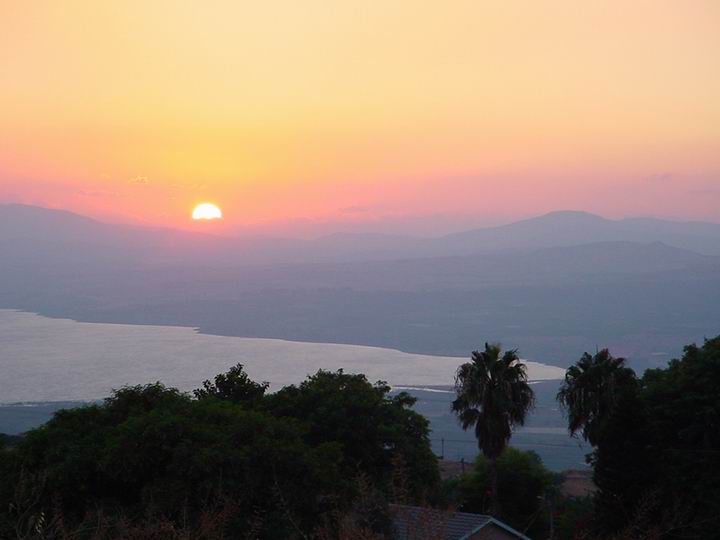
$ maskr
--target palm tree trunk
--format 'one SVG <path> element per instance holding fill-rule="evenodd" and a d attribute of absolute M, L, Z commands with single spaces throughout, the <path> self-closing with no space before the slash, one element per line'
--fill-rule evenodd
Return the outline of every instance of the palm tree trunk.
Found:
<path fill-rule="evenodd" d="M 497 462 L 497 458 L 492 458 L 490 461 L 491 491 L 491 515 L 497 517 L 499 513 L 498 494 L 498 485 Z"/>

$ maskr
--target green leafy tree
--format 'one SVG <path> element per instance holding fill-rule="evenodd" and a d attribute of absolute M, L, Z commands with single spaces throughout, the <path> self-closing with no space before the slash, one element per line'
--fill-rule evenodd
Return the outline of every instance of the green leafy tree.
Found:
<path fill-rule="evenodd" d="M 415 498 L 420 499 L 439 485 L 439 472 L 437 462 L 430 445 L 428 420 L 411 409 L 416 399 L 404 392 L 394 396 L 389 395 L 391 388 L 384 382 L 370 383 L 364 375 L 320 370 L 299 385 L 288 386 L 264 399 L 263 409 L 276 416 L 297 419 L 307 427 L 305 441 L 312 446 L 332 442 L 342 447 L 343 467 L 349 480 L 360 472 L 368 476 L 371 482 L 387 491 L 391 489 L 390 483 L 399 463 L 403 465 L 403 473 Z"/>
<path fill-rule="evenodd" d="M 291 538 L 312 528 L 334 499 L 341 480 L 336 464 L 342 459 L 338 446 L 331 443 L 310 447 L 303 441 L 304 427 L 292 419 L 275 417 L 232 402 L 215 399 L 192 400 L 189 396 L 159 384 L 122 388 L 102 404 L 60 411 L 44 426 L 31 431 L 14 451 L 17 467 L 44 480 L 36 512 L 46 516 L 61 515 L 67 523 L 80 523 L 88 513 L 98 508 L 112 515 L 151 516 L 180 523 L 196 520 L 205 509 L 220 507 L 230 501 L 237 510 L 230 526 L 247 532 L 260 521 L 263 538 Z"/>
<path fill-rule="evenodd" d="M 593 358 L 586 354 L 577 365 L 570 368 L 558 398 L 568 414 L 570 432 L 580 432 L 595 448 L 590 458 L 598 491 L 594 499 L 596 531 L 601 535 L 626 535 L 632 539 L 638 530 L 650 531 L 660 538 L 708 538 L 716 536 L 720 521 L 720 394 L 720 337 L 705 341 L 704 346 L 691 345 L 686 347 L 682 359 L 671 360 L 667 368 L 648 370 L 639 381 L 621 359 L 614 359 L 604 350 Z"/>
<path fill-rule="evenodd" d="M 720 523 L 720 336 L 705 341 L 702 346 L 694 345 L 685 346 L 683 358 L 672 360 L 665 369 L 647 370 L 643 376 L 640 396 L 647 411 L 643 444 L 646 456 L 646 490 L 653 495 L 656 511 L 651 517 L 656 523 L 667 520 L 668 516 L 674 516 L 672 536 L 679 538 L 709 538 L 717 536 Z"/>
<path fill-rule="evenodd" d="M 555 475 L 545 468 L 539 456 L 535 452 L 506 447 L 496 461 L 498 489 L 498 517 L 518 530 L 527 531 L 531 534 L 547 533 L 549 507 L 544 499 L 555 483 Z M 471 472 L 463 477 L 458 487 L 461 510 L 470 512 L 481 513 L 486 511 L 491 488 L 493 463 L 485 456 L 479 455 Z"/>
<path fill-rule="evenodd" d="M 409 493 L 419 499 L 439 483 L 438 463 L 430 448 L 428 420 L 411 410 L 414 399 L 405 392 L 392 397 L 386 383 L 370 384 L 364 376 L 320 371 L 297 386 L 290 386 L 273 395 L 265 395 L 266 385 L 250 381 L 239 365 L 195 393 L 196 398 L 159 383 L 121 388 L 100 404 L 58 411 L 47 424 L 28 433 L 13 448 L 0 450 L 0 538 L 41 527 L 40 537 L 71 537 L 77 530 L 89 535 L 99 522 L 107 529 L 139 526 L 135 538 L 159 527 L 188 532 L 212 525 L 213 533 L 197 537 L 248 537 L 268 539 L 309 537 L 322 523 L 332 523 L 337 516 L 351 517 L 363 527 L 378 531 L 388 526 L 384 509 L 398 470 L 404 471 Z M 367 481 L 364 491 L 359 480 Z"/>
<path fill-rule="evenodd" d="M 524 424 L 527 415 L 534 403 L 534 394 L 527 380 L 526 366 L 520 361 L 516 350 L 509 350 L 502 353 L 500 345 L 486 343 L 484 351 L 473 351 L 470 362 L 462 364 L 457 370 L 455 386 L 457 397 L 452 404 L 452 410 L 457 416 L 464 431 L 473 426 L 480 451 L 490 462 L 492 513 L 497 514 L 499 510 L 497 472 L 496 461 L 508 444 L 514 426 Z"/>
<path fill-rule="evenodd" d="M 250 379 L 245 371 L 243 364 L 237 364 L 231 368 L 227 373 L 219 374 L 214 378 L 214 382 L 207 380 L 203 382 L 203 388 L 194 390 L 194 396 L 198 399 L 206 399 L 212 397 L 253 406 L 259 403 L 262 399 L 269 386 L 269 382 L 258 383 Z"/>

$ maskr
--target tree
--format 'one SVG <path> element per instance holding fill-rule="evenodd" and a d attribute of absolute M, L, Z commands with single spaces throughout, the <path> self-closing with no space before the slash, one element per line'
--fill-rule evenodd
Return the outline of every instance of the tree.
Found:
<path fill-rule="evenodd" d="M 603 349 L 593 356 L 586 352 L 576 364 L 568 368 L 557 398 L 568 418 L 568 428 L 572 436 L 581 431 L 583 438 L 593 446 L 597 446 L 603 431 L 615 409 L 623 392 L 633 392 L 637 390 L 638 381 L 633 370 L 625 366 L 625 358 L 614 358 L 607 349 Z"/>
<path fill-rule="evenodd" d="M 243 403 L 251 407 L 257 404 L 263 397 L 269 386 L 269 382 L 258 383 L 250 379 L 245 371 L 243 364 L 237 364 L 231 368 L 227 373 L 219 374 L 214 378 L 214 383 L 206 379 L 203 383 L 203 388 L 194 390 L 194 396 L 199 400 L 213 397 L 238 403 Z"/>
<path fill-rule="evenodd" d="M 716 536 L 720 519 L 720 410 L 720 336 L 699 345 L 686 346 L 682 359 L 672 360 L 666 368 L 648 370 L 639 381 L 633 371 L 626 367 L 623 359 L 615 359 L 605 350 L 592 357 L 587 354 L 569 370 L 557 398 L 568 414 L 569 430 L 573 433 L 580 432 L 595 448 L 589 459 L 593 467 L 593 479 L 598 488 L 594 501 L 596 531 L 601 535 L 622 535 L 631 530 L 652 531 L 661 538 L 707 538 Z"/>
<path fill-rule="evenodd" d="M 457 369 L 455 386 L 457 397 L 452 404 L 452 410 L 457 416 L 464 431 L 474 426 L 479 448 L 484 456 L 490 461 L 492 512 L 496 515 L 499 511 L 498 498 L 497 469 L 497 460 L 509 442 L 514 426 L 524 424 L 527 415 L 534 403 L 534 393 L 527 381 L 526 366 L 520 361 L 516 350 L 510 350 L 501 355 L 501 345 L 485 343 L 485 350 L 472 352 L 471 361 L 463 364 Z"/>
<path fill-rule="evenodd" d="M 297 386 L 291 385 L 265 398 L 262 409 L 276 416 L 297 419 L 307 427 L 305 439 L 310 446 L 331 442 L 341 445 L 343 457 L 342 465 L 348 479 L 353 479 L 359 472 L 365 475 L 379 488 L 389 491 L 393 473 L 402 462 L 413 498 L 419 500 L 439 484 L 437 460 L 431 449 L 429 437 L 430 432 L 428 420 L 411 409 L 416 399 L 404 392 L 389 397 L 390 387 L 382 381 L 371 384 L 364 375 L 320 370 Z"/>
<path fill-rule="evenodd" d="M 720 336 L 705 341 L 701 347 L 695 344 L 684 347 L 683 358 L 672 360 L 666 368 L 647 370 L 643 376 L 640 396 L 646 410 L 644 449 L 648 459 L 645 466 L 648 470 L 646 488 L 655 494 L 657 507 L 655 516 L 650 516 L 658 522 L 658 516 L 675 515 L 675 538 L 715 538 L 720 527 L 720 390 Z"/>
<path fill-rule="evenodd" d="M 531 451 L 524 451 L 507 446 L 497 460 L 497 472 L 499 489 L 498 500 L 499 511 L 498 517 L 515 528 L 536 535 L 547 532 L 548 518 L 547 512 L 549 509 L 543 500 L 555 481 L 555 476 L 545 467 L 537 454 Z M 476 460 L 473 470 L 462 478 L 458 487 L 462 511 L 483 513 L 487 507 L 486 500 L 491 483 L 492 463 L 486 456 L 480 455 Z"/>
<path fill-rule="evenodd" d="M 376 531 L 387 527 L 383 509 L 397 470 L 405 471 L 410 493 L 418 500 L 439 484 L 439 469 L 429 441 L 429 421 L 410 409 L 415 400 L 406 393 L 390 396 L 390 387 L 381 382 L 370 384 L 364 376 L 321 371 L 299 385 L 286 387 L 275 394 L 265 395 L 267 384 L 250 381 L 239 365 L 195 391 L 196 398 L 159 383 L 121 388 L 100 404 L 58 411 L 47 424 L 31 431 L 11 448 L 0 449 L 0 538 L 15 536 L 14 529 L 31 530 L 43 522 L 42 538 L 74 537 L 76 530 L 89 537 L 97 522 L 119 530 L 125 525 L 141 528 L 132 538 L 148 537 L 159 526 L 187 532 L 203 530 L 209 518 L 214 531 L 197 537 L 243 536 L 269 539 L 309 537 L 319 524 L 332 522 L 335 516 L 353 517 L 360 527 Z M 364 492 L 358 479 L 368 480 Z M 154 537 L 174 537 L 157 533 Z"/>
<path fill-rule="evenodd" d="M 573 435 L 579 434 L 595 448 L 587 459 L 593 467 L 593 480 L 598 489 L 594 499 L 596 515 L 596 530 L 604 535 L 616 532 L 628 521 L 637 503 L 645 494 L 648 457 L 644 448 L 644 408 L 638 396 L 640 385 L 634 371 L 625 365 L 626 359 L 613 357 L 606 348 L 592 355 L 586 352 L 576 364 L 567 369 L 564 380 L 556 397 L 568 420 L 568 430 Z"/>
<path fill-rule="evenodd" d="M 198 523 L 204 511 L 233 507 L 233 518 L 227 526 L 244 532 L 262 525 L 262 538 L 293 538 L 301 531 L 309 532 L 330 508 L 342 480 L 337 464 L 343 459 L 336 444 L 321 444 L 312 448 L 303 441 L 305 428 L 292 419 L 276 417 L 227 400 L 213 399 L 194 400 L 181 392 L 158 384 L 129 387 L 117 391 L 102 404 L 60 411 L 45 425 L 30 432 L 13 451 L 14 471 L 8 471 L 18 479 L 22 472 L 44 479 L 34 513 L 50 519 L 59 516 L 69 525 L 80 525 L 93 510 L 120 518 L 146 516 L 148 520 Z M 3 510 L 11 507 L 11 493 L 0 488 L 0 526 L 9 520 L 3 518 Z"/>

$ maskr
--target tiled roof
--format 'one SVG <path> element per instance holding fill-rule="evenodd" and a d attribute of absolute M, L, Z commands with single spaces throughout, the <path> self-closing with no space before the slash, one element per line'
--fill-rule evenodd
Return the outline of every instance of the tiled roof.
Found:
<path fill-rule="evenodd" d="M 401 505 L 390 505 L 393 514 L 396 536 L 397 540 L 462 540 L 470 534 L 491 523 L 522 539 L 526 537 L 502 523 L 489 516 L 462 512 L 447 512 L 435 509 Z"/>

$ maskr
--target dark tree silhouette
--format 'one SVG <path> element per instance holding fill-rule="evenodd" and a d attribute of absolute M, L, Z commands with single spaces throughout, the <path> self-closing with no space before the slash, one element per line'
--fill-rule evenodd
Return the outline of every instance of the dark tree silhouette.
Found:
<path fill-rule="evenodd" d="M 527 415 L 534 403 L 534 393 L 527 381 L 526 366 L 520 362 L 516 349 L 502 353 L 500 345 L 486 343 L 484 351 L 473 351 L 470 362 L 462 364 L 457 370 L 455 386 L 457 397 L 452 404 L 452 410 L 457 416 L 464 430 L 474 427 L 479 449 L 490 460 L 492 509 L 493 514 L 498 514 L 497 459 L 508 444 L 514 425 L 523 425 Z"/>
<path fill-rule="evenodd" d="M 625 366 L 625 358 L 614 358 L 606 348 L 592 356 L 586 352 L 577 363 L 566 370 L 565 379 L 556 397 L 568 418 L 568 429 L 573 436 L 580 431 L 583 438 L 593 446 L 597 446 L 604 428 L 613 414 L 621 396 L 625 390 L 636 391 L 638 382 L 634 371 Z"/>
<path fill-rule="evenodd" d="M 226 373 L 219 374 L 214 378 L 214 382 L 207 380 L 203 382 L 203 388 L 194 390 L 194 396 L 198 399 L 205 399 L 211 397 L 239 403 L 243 403 L 251 406 L 257 404 L 263 397 L 269 386 L 268 382 L 257 383 L 249 378 L 242 364 L 236 364 Z"/>

